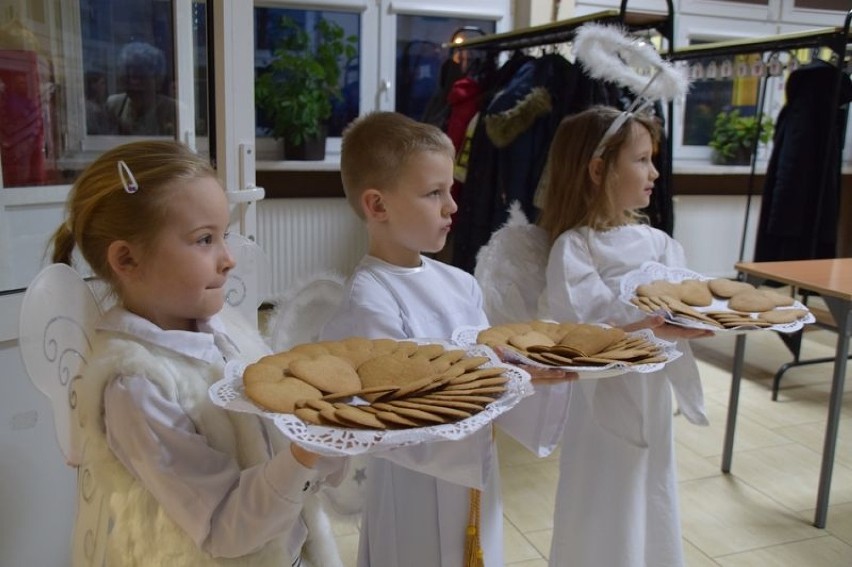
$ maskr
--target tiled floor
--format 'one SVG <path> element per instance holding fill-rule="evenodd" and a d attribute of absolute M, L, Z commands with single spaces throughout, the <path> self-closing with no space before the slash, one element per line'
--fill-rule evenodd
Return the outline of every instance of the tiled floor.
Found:
<path fill-rule="evenodd" d="M 812 527 L 832 366 L 824 364 L 794 368 L 786 372 L 778 402 L 771 402 L 769 389 L 776 367 L 791 357 L 775 333 L 755 333 L 747 340 L 745 372 L 741 390 L 740 408 L 731 475 L 720 471 L 734 337 L 730 334 L 694 342 L 703 381 L 711 425 L 705 428 L 692 426 L 682 418 L 675 418 L 684 545 L 689 567 L 827 567 L 852 566 L 852 393 L 845 394 L 826 530 Z M 538 460 L 506 437 L 498 435 L 505 514 L 505 563 L 514 567 L 545 567 L 550 543 L 558 461 L 554 456 Z M 806 333 L 802 358 L 833 356 L 836 334 L 821 330 Z M 358 536 L 355 523 L 337 520 L 333 524 L 346 565 L 354 567 Z M 847 372 L 847 384 L 852 378 L 852 372 Z"/>

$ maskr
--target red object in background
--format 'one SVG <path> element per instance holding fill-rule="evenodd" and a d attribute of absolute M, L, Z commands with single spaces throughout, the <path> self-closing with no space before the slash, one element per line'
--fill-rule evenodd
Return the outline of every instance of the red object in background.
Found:
<path fill-rule="evenodd" d="M 3 183 L 4 187 L 11 187 L 43 184 L 48 181 L 45 154 L 45 118 L 40 85 L 38 54 L 32 51 L 14 50 L 0 50 L 0 157 L 2 161 Z"/>

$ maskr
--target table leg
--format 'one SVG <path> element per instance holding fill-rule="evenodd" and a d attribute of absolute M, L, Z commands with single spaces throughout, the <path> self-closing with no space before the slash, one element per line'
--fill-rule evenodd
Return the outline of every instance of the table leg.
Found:
<path fill-rule="evenodd" d="M 819 528 L 824 528 L 826 524 L 829 496 L 839 422 L 842 405 L 850 335 L 852 335 L 852 317 L 850 313 L 852 306 L 850 302 L 830 297 L 823 297 L 837 324 L 838 334 L 832 384 L 826 428 L 815 516 L 813 525 Z"/>
<path fill-rule="evenodd" d="M 726 473 L 730 473 L 736 422 L 741 378 L 743 366 L 746 336 L 745 333 L 740 333 L 736 337 L 732 375 L 725 436 L 721 471 Z"/>

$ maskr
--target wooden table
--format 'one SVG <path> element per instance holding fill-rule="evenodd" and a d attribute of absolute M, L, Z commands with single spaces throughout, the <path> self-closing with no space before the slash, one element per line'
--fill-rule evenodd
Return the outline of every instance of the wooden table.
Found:
<path fill-rule="evenodd" d="M 819 528 L 825 528 L 839 421 L 841 411 L 850 336 L 852 332 L 852 258 L 770 262 L 738 263 L 736 267 L 750 283 L 757 285 L 767 280 L 781 283 L 817 293 L 822 297 L 836 322 L 838 335 L 835 355 L 833 376 L 825 435 L 814 525 Z M 721 471 L 730 473 L 738 402 L 745 347 L 746 333 L 740 333 L 736 339 L 730 396 Z"/>

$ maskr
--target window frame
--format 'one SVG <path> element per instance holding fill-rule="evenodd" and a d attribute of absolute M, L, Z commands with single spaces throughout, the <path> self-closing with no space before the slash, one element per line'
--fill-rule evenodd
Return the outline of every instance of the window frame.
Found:
<path fill-rule="evenodd" d="M 254 7 L 345 11 L 360 13 L 361 36 L 359 44 L 360 56 L 360 91 L 359 114 L 363 115 L 374 110 L 395 110 L 397 16 L 404 15 L 468 18 L 494 20 L 497 33 L 510 30 L 512 20 L 511 0 L 470 0 L 463 5 L 454 0 L 381 0 L 374 2 L 363 0 L 263 0 L 254 3 Z M 256 143 L 261 161 L 257 166 L 263 170 L 320 170 L 337 168 L 339 163 L 341 138 L 329 136 L 326 146 L 326 161 L 321 163 L 313 162 L 301 163 L 276 159 L 281 153 L 281 144 L 270 137 L 258 137 Z M 449 41 L 450 37 L 437 39 Z"/>
<path fill-rule="evenodd" d="M 53 62 L 53 73 L 56 101 L 55 113 L 60 117 L 60 146 L 56 150 L 56 162 L 59 169 L 81 170 L 103 152 L 123 143 L 159 138 L 154 136 L 89 135 L 86 130 L 85 79 L 81 9 L 80 0 L 70 0 L 45 6 L 45 22 L 26 22 L 37 34 L 48 38 L 45 57 Z M 0 239 L 0 264 L 6 267 L 0 280 L 0 295 L 18 294 L 48 259 L 45 255 L 47 238 L 63 219 L 65 200 L 73 185 L 62 181 L 41 185 L 4 185 L 0 164 L 0 225 L 6 229 Z M 175 44 L 175 82 L 178 90 L 176 112 L 176 134 L 162 139 L 179 139 L 202 153 L 207 152 L 208 138 L 195 139 L 195 87 L 194 36 L 192 32 L 193 0 L 169 0 L 172 6 L 173 34 L 170 40 Z M 27 19 L 34 4 L 24 2 L 13 15 Z M 187 93 L 186 102 L 181 102 L 179 97 Z"/>

